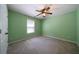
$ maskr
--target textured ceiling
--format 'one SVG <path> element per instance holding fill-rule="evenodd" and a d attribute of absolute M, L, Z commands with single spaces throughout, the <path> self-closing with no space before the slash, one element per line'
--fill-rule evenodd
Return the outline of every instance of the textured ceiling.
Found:
<path fill-rule="evenodd" d="M 25 15 L 31 16 L 37 18 L 44 18 L 41 16 L 35 16 L 39 13 L 38 12 L 34 11 L 39 9 L 44 6 L 42 5 L 44 4 L 8 4 L 8 8 L 14 11 L 21 13 Z M 53 11 L 53 15 L 50 16 L 54 16 L 61 15 L 63 14 L 74 11 L 75 10 L 79 7 L 78 6 L 77 4 L 54 4 L 55 10 Z"/>

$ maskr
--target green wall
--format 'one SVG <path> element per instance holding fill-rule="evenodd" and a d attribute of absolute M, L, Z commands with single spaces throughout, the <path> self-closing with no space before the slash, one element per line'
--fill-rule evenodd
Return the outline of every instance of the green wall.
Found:
<path fill-rule="evenodd" d="M 64 38 L 71 41 L 76 42 L 78 39 L 78 43 L 79 43 L 79 39 L 78 34 L 79 36 L 79 30 L 78 32 L 79 26 L 78 28 L 79 22 L 78 24 L 79 20 L 78 19 L 79 19 L 78 15 L 79 17 L 79 10 L 77 11 L 77 15 L 76 14 L 76 11 L 71 12 L 63 15 L 57 16 L 53 16 L 48 18 L 44 20 L 41 20 L 32 18 L 34 21 L 35 19 L 35 33 L 27 34 L 26 31 L 26 26 L 27 16 L 24 15 L 10 10 L 7 12 L 9 12 L 8 15 L 9 21 L 8 19 L 9 23 L 8 21 L 9 25 L 8 23 L 9 27 L 8 25 L 9 29 L 8 27 L 9 33 L 9 41 L 8 39 L 9 43 L 19 40 L 23 38 L 28 38 L 26 39 L 31 38 L 35 36 L 43 35 L 52 36 L 53 37 L 54 36 L 55 37 Z M 76 28 L 76 16 L 77 16 L 77 29 Z M 77 35 L 76 33 L 77 31 Z"/>
<path fill-rule="evenodd" d="M 71 12 L 63 15 L 50 17 L 47 19 L 43 21 L 43 35 L 54 37 L 63 38 L 71 41 L 76 42 L 76 11 L 72 12 Z"/>
<path fill-rule="evenodd" d="M 77 11 L 77 42 L 79 46 L 79 8 Z"/>
<path fill-rule="evenodd" d="M 8 12 L 8 27 L 9 37 L 9 41 L 8 39 L 9 43 L 22 39 L 26 37 L 28 39 L 30 37 L 37 36 L 41 34 L 41 28 L 40 30 L 41 26 L 40 24 L 42 24 L 40 22 L 42 21 L 35 19 L 34 18 L 35 22 L 35 33 L 27 34 L 26 31 L 26 26 L 27 16 L 21 14 L 10 10 L 8 10 L 9 14 Z"/>

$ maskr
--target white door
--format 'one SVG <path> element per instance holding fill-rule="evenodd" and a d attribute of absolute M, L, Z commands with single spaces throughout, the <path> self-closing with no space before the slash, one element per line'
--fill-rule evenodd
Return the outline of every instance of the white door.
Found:
<path fill-rule="evenodd" d="M 0 4 L 0 54 L 4 54 L 7 53 L 8 41 L 8 16 L 7 5 L 5 4 Z"/>

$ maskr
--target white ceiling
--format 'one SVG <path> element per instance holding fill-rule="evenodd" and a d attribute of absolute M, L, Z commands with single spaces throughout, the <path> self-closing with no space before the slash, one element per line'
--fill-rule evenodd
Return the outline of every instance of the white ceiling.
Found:
<path fill-rule="evenodd" d="M 37 10 L 43 6 L 43 4 L 8 4 L 8 8 L 11 10 L 21 13 L 25 15 L 27 15 L 38 18 L 44 18 L 41 16 L 35 16 L 39 13 L 38 12 L 34 10 Z M 62 15 L 63 14 L 74 11 L 75 10 L 79 7 L 78 6 L 77 4 L 54 4 L 55 8 L 55 9 L 52 16 Z"/>

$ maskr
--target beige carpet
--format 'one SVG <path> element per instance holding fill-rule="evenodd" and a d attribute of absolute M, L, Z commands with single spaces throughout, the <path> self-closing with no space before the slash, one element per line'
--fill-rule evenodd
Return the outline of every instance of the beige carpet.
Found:
<path fill-rule="evenodd" d="M 14 44 L 9 45 L 8 49 L 8 53 L 11 54 L 58 54 L 62 53 L 63 54 L 68 53 L 72 54 L 70 53 L 79 53 L 77 45 L 69 42 L 59 40 L 54 38 L 52 39 L 53 38 L 43 37 L 37 37 L 27 40 L 19 42 L 18 42 Z"/>

